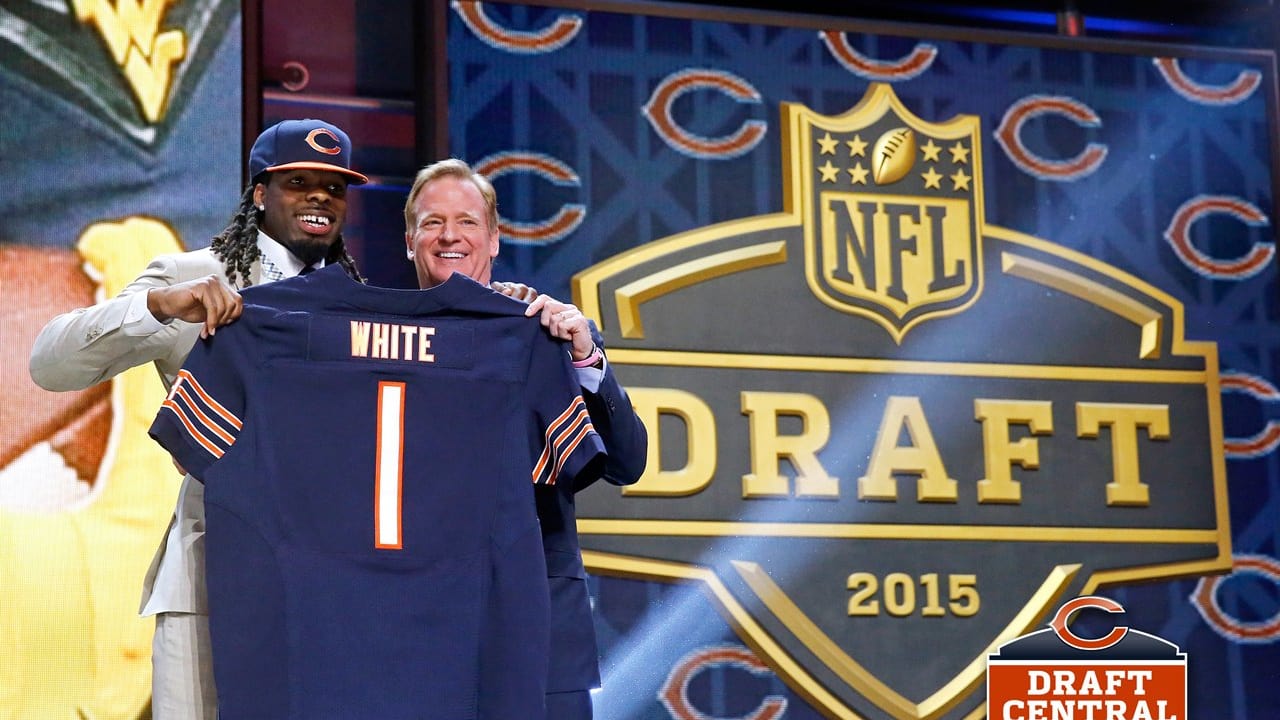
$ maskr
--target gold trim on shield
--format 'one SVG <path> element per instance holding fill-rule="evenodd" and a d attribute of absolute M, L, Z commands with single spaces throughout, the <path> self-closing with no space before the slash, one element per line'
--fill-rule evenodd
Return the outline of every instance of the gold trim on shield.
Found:
<path fill-rule="evenodd" d="M 776 241 L 720 252 L 674 266 L 627 284 L 614 292 L 622 337 L 634 339 L 643 338 L 644 331 L 639 308 L 640 304 L 668 293 L 715 278 L 738 272 L 787 262 L 785 241 Z"/>
<path fill-rule="evenodd" d="M 1001 254 L 1002 269 L 1005 273 L 1063 291 L 1129 320 L 1141 328 L 1141 337 L 1139 355 L 1142 359 L 1154 360 L 1160 357 L 1163 332 L 1162 316 L 1159 312 L 1123 294 L 1080 275 L 1052 265 L 1008 252 Z"/>
<path fill-rule="evenodd" d="M 806 616 L 757 563 L 732 560 L 733 567 L 772 613 L 802 644 L 854 690 L 894 716 L 906 720 L 930 720 L 952 709 L 982 681 L 986 668 L 986 658 L 1003 644 L 1027 633 L 1048 609 L 1056 605 L 1081 566 L 1076 564 L 1056 566 L 1021 610 L 996 638 L 953 679 L 921 703 L 915 704 L 884 684 L 846 653 Z"/>

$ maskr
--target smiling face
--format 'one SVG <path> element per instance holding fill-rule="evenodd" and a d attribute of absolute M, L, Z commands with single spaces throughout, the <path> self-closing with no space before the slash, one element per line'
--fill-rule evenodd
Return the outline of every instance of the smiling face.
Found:
<path fill-rule="evenodd" d="M 295 169 L 265 173 L 266 182 L 256 184 L 254 192 L 254 203 L 265 208 L 260 224 L 261 229 L 306 264 L 314 263 L 325 256 L 340 234 L 346 217 L 347 203 L 346 199 L 347 179 L 337 172 L 306 169 Z"/>
<path fill-rule="evenodd" d="M 490 284 L 493 259 L 499 252 L 499 233 L 497 227 L 491 227 L 488 209 L 479 188 L 466 178 L 446 174 L 423 185 L 412 205 L 414 220 L 411 230 L 406 233 L 406 243 L 416 268 L 420 288 L 432 288 L 448 279 L 453 272 L 460 272 L 485 285 Z"/>

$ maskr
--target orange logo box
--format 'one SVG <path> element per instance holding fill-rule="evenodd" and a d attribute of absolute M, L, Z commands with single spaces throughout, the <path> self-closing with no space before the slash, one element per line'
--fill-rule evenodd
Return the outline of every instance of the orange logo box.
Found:
<path fill-rule="evenodd" d="M 1048 628 L 1021 637 L 1002 645 L 997 653 L 988 657 L 987 688 L 988 719 L 995 720 L 1186 720 L 1187 656 L 1164 639 L 1119 625 L 1102 638 L 1090 639 L 1077 635 L 1068 627 L 1072 614 L 1082 610 L 1101 610 L 1112 613 L 1124 612 L 1122 607 L 1109 599 L 1091 596 L 1074 599 L 1063 605 Z"/>

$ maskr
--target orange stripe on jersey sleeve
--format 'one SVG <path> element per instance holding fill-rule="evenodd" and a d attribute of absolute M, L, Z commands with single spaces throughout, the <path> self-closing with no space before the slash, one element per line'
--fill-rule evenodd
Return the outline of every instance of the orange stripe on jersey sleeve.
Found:
<path fill-rule="evenodd" d="M 565 453 L 557 449 L 569 437 L 573 435 L 584 422 L 590 428 L 589 415 L 581 395 L 574 398 L 566 409 L 547 429 L 544 439 L 544 449 L 532 477 L 534 484 L 554 484 L 563 465 Z"/>
<path fill-rule="evenodd" d="M 554 451 L 554 445 L 553 436 L 556 432 L 557 427 L 569 417 L 579 403 L 583 403 L 581 396 L 576 396 L 570 404 L 553 422 L 549 424 L 544 433 L 544 444 L 542 452 L 536 464 L 532 474 L 532 480 L 535 484 L 539 484 L 539 479 L 543 474 Z"/>
<path fill-rule="evenodd" d="M 216 413 L 224 419 L 231 425 L 238 430 L 242 428 L 242 421 L 236 416 L 219 403 L 209 394 L 205 391 L 193 375 L 188 371 L 184 369 L 179 371 L 178 377 L 187 380 L 203 401 Z"/>
<path fill-rule="evenodd" d="M 181 399 L 186 407 L 202 425 L 230 446 L 236 439 L 206 415 L 182 386 L 175 386 L 173 394 L 168 402 L 172 402 Z"/>
<path fill-rule="evenodd" d="M 166 399 L 162 404 L 162 407 L 171 410 L 185 427 L 190 437 L 203 447 L 212 455 L 216 458 L 220 458 L 224 453 L 224 451 L 201 433 L 189 419 L 180 407 L 171 400 Z"/>
<path fill-rule="evenodd" d="M 561 454 L 556 464 L 555 473 L 556 479 L 563 470 L 564 463 L 588 435 L 595 432 L 592 424 L 588 421 L 580 429 L 576 436 L 572 440 L 569 445 Z M 553 485 L 555 480 L 550 481 Z"/>

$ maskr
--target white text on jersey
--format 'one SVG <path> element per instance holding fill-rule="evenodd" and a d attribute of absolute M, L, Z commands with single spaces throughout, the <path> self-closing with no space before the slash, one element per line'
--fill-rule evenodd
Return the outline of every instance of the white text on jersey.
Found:
<path fill-rule="evenodd" d="M 352 320 L 350 324 L 351 330 L 351 357 L 428 362 L 435 362 L 435 355 L 430 353 L 432 337 L 435 333 L 435 328 L 427 326 L 404 325 Z"/>

